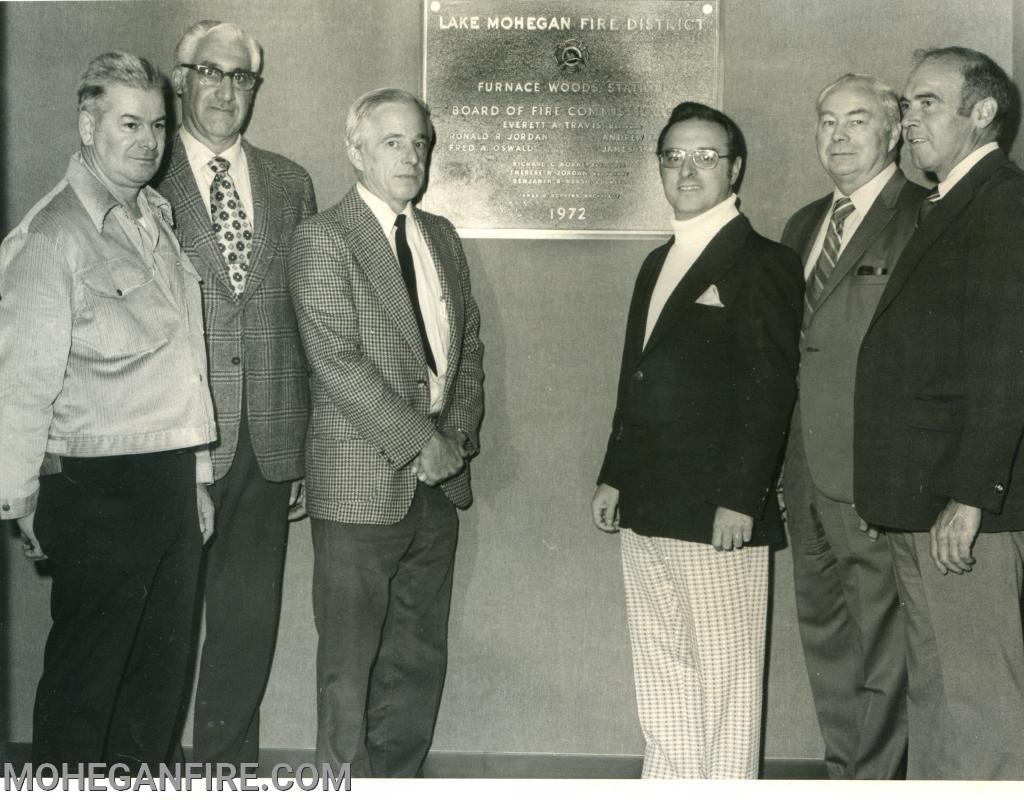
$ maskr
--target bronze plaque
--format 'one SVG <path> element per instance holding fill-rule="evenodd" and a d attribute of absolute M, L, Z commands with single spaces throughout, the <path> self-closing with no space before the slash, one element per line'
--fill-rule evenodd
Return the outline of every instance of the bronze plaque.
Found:
<path fill-rule="evenodd" d="M 481 237 L 586 237 L 661 234 L 670 229 L 670 213 L 662 194 L 655 154 L 657 136 L 673 106 L 686 99 L 720 107 L 720 0 L 425 0 L 424 91 L 437 132 L 424 208 L 448 216 L 463 235 Z"/>

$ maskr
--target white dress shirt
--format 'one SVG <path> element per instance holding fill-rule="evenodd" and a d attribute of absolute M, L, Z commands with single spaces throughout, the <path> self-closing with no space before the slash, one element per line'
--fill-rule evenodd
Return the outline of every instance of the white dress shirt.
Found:
<path fill-rule="evenodd" d="M 998 143 L 994 141 L 974 150 L 952 168 L 946 178 L 937 185 L 938 198 L 935 202 L 942 199 L 977 163 L 987 155 L 999 148 Z"/>
<path fill-rule="evenodd" d="M 435 415 L 443 409 L 443 395 L 448 362 L 447 358 L 450 330 L 440 280 L 427 243 L 413 213 L 413 205 L 408 203 L 402 211 L 406 218 L 406 238 L 413 258 L 418 298 L 427 338 L 437 367 L 436 375 L 428 369 L 430 385 L 430 412 Z M 397 260 L 395 237 L 397 215 L 386 202 L 378 197 L 361 184 L 357 182 L 357 190 L 378 221 Z"/>
<path fill-rule="evenodd" d="M 838 256 L 850 241 L 877 198 L 897 170 L 897 165 L 893 163 L 884 168 L 879 174 L 853 192 L 849 196 L 855 208 L 845 219 Z M 831 210 L 838 199 L 846 196 L 836 187 L 828 211 L 824 217 L 804 268 L 805 280 L 808 279 L 818 260 L 831 222 Z"/>
<path fill-rule="evenodd" d="M 726 224 L 739 215 L 736 205 L 736 194 L 731 194 L 725 200 L 694 218 L 687 220 L 671 220 L 675 239 L 666 257 L 654 288 L 648 310 L 644 342 L 645 346 L 670 296 L 709 243 Z"/>
<path fill-rule="evenodd" d="M 195 178 L 200 194 L 204 198 L 207 214 L 211 215 L 210 204 L 210 191 L 215 172 L 209 165 L 210 160 L 219 155 L 230 163 L 228 171 L 238 193 L 243 207 L 249 218 L 251 226 L 255 228 L 252 193 L 247 160 L 239 135 L 230 147 L 218 154 L 194 137 L 182 125 L 179 132 L 191 170 Z"/>

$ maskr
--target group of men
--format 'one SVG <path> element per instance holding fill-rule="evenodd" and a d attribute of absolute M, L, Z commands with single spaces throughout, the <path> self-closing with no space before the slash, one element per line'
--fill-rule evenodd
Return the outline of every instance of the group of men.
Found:
<path fill-rule="evenodd" d="M 428 109 L 413 94 L 391 88 L 360 96 L 348 113 L 345 145 L 359 182 L 336 207 L 318 215 L 311 177 L 293 161 L 253 146 L 242 137 L 261 79 L 262 51 L 238 25 L 206 20 L 189 27 L 175 50 L 171 86 L 180 99 L 180 128 L 168 139 L 163 76 L 146 60 L 124 52 L 102 54 L 89 63 L 77 91 L 80 150 L 72 156 L 65 177 L 4 240 L 0 254 L 0 518 L 16 520 L 28 558 L 49 561 L 52 618 L 34 710 L 33 761 L 36 765 L 122 764 L 135 770 L 179 759 L 177 723 L 189 693 L 198 601 L 206 604 L 194 710 L 193 761 L 238 764 L 259 762 L 259 712 L 275 646 L 289 517 L 305 509 L 311 517 L 315 550 L 313 597 L 317 630 L 317 761 L 362 776 L 419 775 L 431 740 L 445 672 L 447 624 L 458 523 L 456 509 L 472 502 L 468 462 L 476 452 L 483 409 L 480 323 L 461 244 L 449 221 L 416 209 L 433 135 Z"/>
<path fill-rule="evenodd" d="M 449 221 L 418 210 L 433 134 L 427 107 L 405 91 L 381 88 L 357 99 L 346 120 L 346 152 L 359 180 L 339 204 L 319 215 L 307 171 L 241 137 L 260 81 L 263 53 L 237 25 L 204 20 L 188 29 L 175 51 L 172 87 L 181 100 L 181 121 L 163 168 L 167 121 L 162 78 L 147 60 L 112 52 L 91 61 L 78 88 L 80 148 L 62 181 L 29 212 L 0 248 L 0 518 L 17 520 L 28 557 L 50 561 L 52 623 L 34 709 L 33 760 L 38 764 L 124 763 L 133 769 L 174 759 L 177 720 L 187 696 L 197 597 L 206 603 L 206 634 L 199 660 L 193 745 L 198 762 L 257 763 L 260 707 L 274 650 L 290 509 L 312 517 L 317 665 L 317 761 L 373 776 L 420 775 L 433 732 L 444 676 L 458 509 L 472 502 L 468 462 L 477 453 L 483 408 L 480 322 L 460 241 Z M 615 418 L 592 509 L 597 527 L 620 535 L 646 776 L 757 777 L 769 570 L 768 546 L 783 539 L 782 517 L 774 488 L 781 460 L 802 642 L 832 777 L 1022 778 L 1024 726 L 1023 534 L 1024 330 L 1017 317 L 1024 291 L 1024 176 L 998 148 L 1011 135 L 1017 97 L 1006 74 L 984 54 L 956 47 L 922 52 L 901 96 L 873 76 L 848 73 L 824 88 L 817 99 L 817 149 L 835 191 L 793 215 L 779 245 L 757 234 L 736 205 L 748 150 L 739 126 L 720 111 L 689 101 L 676 107 L 658 138 L 657 156 L 676 235 L 643 262 L 629 312 Z M 898 169 L 901 137 L 904 156 L 939 183 L 930 194 Z"/>
<path fill-rule="evenodd" d="M 613 428 L 592 505 L 594 523 L 605 532 L 619 532 L 640 719 L 646 740 L 644 775 L 679 777 L 757 777 L 768 579 L 766 547 L 782 537 L 782 520 L 774 489 L 779 467 L 795 577 L 798 622 L 831 778 L 1024 779 L 1024 624 L 1024 458 L 1018 458 L 1024 424 L 1024 175 L 999 148 L 1015 135 L 1020 101 L 1007 74 L 982 52 L 951 47 L 919 51 L 902 96 L 873 76 L 849 73 L 824 87 L 817 99 L 816 150 L 835 190 L 792 215 L 779 246 L 757 236 L 735 206 L 747 150 L 736 124 L 722 113 L 689 102 L 676 107 L 658 141 L 663 190 L 674 212 L 674 239 L 652 252 L 640 270 L 630 307 Z M 907 180 L 898 166 L 901 154 L 938 184 L 931 192 Z"/>

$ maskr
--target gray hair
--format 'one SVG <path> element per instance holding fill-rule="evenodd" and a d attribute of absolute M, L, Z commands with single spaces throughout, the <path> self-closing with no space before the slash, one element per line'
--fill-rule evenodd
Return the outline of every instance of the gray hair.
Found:
<path fill-rule="evenodd" d="M 346 145 L 353 147 L 359 147 L 362 142 L 362 130 L 366 117 L 377 108 L 388 103 L 404 103 L 415 106 L 421 111 L 428 130 L 428 136 L 432 137 L 434 131 L 428 106 L 416 96 L 406 91 L 395 88 L 379 88 L 365 93 L 361 96 L 350 106 L 346 121 Z"/>
<path fill-rule="evenodd" d="M 899 127 L 901 119 L 899 97 L 891 86 L 873 75 L 856 73 L 846 73 L 822 89 L 818 96 L 816 103 L 816 110 L 820 113 L 822 105 L 828 96 L 837 89 L 849 85 L 857 86 L 864 89 L 873 94 L 883 111 L 885 120 L 890 129 Z"/>
<path fill-rule="evenodd" d="M 175 50 L 175 64 L 192 63 L 196 52 L 200 44 L 208 35 L 222 35 L 229 41 L 241 43 L 248 53 L 252 72 L 260 73 L 262 65 L 262 54 L 260 46 L 253 37 L 244 31 L 237 24 L 215 20 L 203 20 L 194 24 L 184 33 Z"/>
<path fill-rule="evenodd" d="M 150 62 L 145 59 L 123 51 L 114 51 L 99 55 L 90 61 L 80 80 L 77 93 L 79 110 L 94 111 L 98 100 L 104 96 L 109 88 L 116 85 L 145 90 L 155 90 L 163 94 L 165 86 L 163 76 Z"/>

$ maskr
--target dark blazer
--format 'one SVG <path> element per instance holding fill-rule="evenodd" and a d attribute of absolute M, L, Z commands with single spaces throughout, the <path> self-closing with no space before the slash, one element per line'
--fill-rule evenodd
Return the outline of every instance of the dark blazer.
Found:
<path fill-rule="evenodd" d="M 1024 174 L 999 151 L 984 156 L 938 203 L 908 243 L 883 294 L 860 348 L 855 403 L 855 501 L 861 517 L 876 525 L 905 530 L 928 530 L 950 498 L 983 509 L 982 531 L 1000 531 L 1024 529 L 1024 459 L 1018 458 L 1024 415 Z"/>
<path fill-rule="evenodd" d="M 244 293 L 235 297 L 208 214 L 209 198 L 201 196 L 179 136 L 175 137 L 167 170 L 155 185 L 174 208 L 177 237 L 200 275 L 209 366 L 209 377 L 219 434 L 212 451 L 215 479 L 221 478 L 232 465 L 241 417 L 243 382 L 246 388 L 247 417 L 253 448 L 265 479 L 272 481 L 293 480 L 303 476 L 303 447 L 309 412 L 309 377 L 286 280 L 288 246 L 293 230 L 300 220 L 317 212 L 313 184 L 305 169 L 286 158 L 242 142 L 249 168 L 254 214 L 250 269 Z"/>
<path fill-rule="evenodd" d="M 743 215 L 725 225 L 694 263 L 669 298 L 645 348 L 643 342 L 651 293 L 673 240 L 649 253 L 639 273 L 629 311 L 613 427 L 599 481 L 619 489 L 620 524 L 639 534 L 710 543 L 715 509 L 720 506 L 750 515 L 755 521 L 752 544 L 764 544 L 781 539 L 781 521 L 773 487 L 795 394 L 799 333 L 804 285 L 799 259 L 792 251 L 757 234 Z M 695 302 L 712 285 L 716 286 L 723 308 Z"/>
<path fill-rule="evenodd" d="M 339 204 L 301 224 L 295 232 L 289 264 L 289 279 L 301 333 L 312 370 L 313 409 L 307 442 L 306 505 L 311 516 L 336 522 L 391 525 L 407 514 L 418 482 L 409 465 L 436 429 L 451 428 L 466 432 L 475 451 L 483 412 L 482 344 L 479 338 L 480 315 L 471 293 L 468 265 L 458 236 L 449 220 L 416 209 L 412 212 L 426 239 L 440 278 L 450 332 L 443 411 L 435 418 L 431 416 L 428 370 L 418 328 L 396 257 L 375 216 L 353 187 Z M 472 502 L 469 466 L 440 485 L 448 499 L 459 508 Z"/>
<path fill-rule="evenodd" d="M 859 346 L 902 250 L 914 230 L 919 206 L 928 190 L 908 181 L 898 169 L 882 190 L 843 251 L 828 280 L 813 314 L 805 308 L 803 348 L 799 375 L 799 398 L 791 436 L 801 436 L 806 462 L 815 486 L 826 496 L 844 503 L 853 503 L 854 384 Z M 800 254 L 805 266 L 822 223 L 830 213 L 833 197 L 831 193 L 796 212 L 785 227 L 781 242 Z"/>

